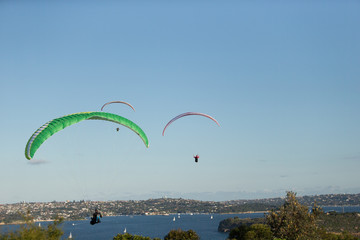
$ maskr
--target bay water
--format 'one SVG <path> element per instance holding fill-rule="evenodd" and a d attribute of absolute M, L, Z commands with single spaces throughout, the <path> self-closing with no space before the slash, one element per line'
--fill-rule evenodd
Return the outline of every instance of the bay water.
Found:
<path fill-rule="evenodd" d="M 185 231 L 192 229 L 204 240 L 223 240 L 228 237 L 228 233 L 224 233 L 218 232 L 219 223 L 224 219 L 237 216 L 240 218 L 246 218 L 263 217 L 264 213 L 251 213 L 249 214 L 226 214 L 222 215 L 218 214 L 214 215 L 203 214 L 195 215 L 168 215 L 164 216 L 160 215 L 156 216 L 126 216 L 106 217 L 102 218 L 102 222 L 93 226 L 89 224 L 89 221 L 84 221 L 66 222 L 63 226 L 64 236 L 69 236 L 71 231 L 72 237 L 76 240 L 111 239 L 119 233 L 124 233 L 125 229 L 127 233 L 134 235 L 149 236 L 147 237 L 164 239 L 165 235 L 172 229 L 181 229 Z"/>
<path fill-rule="evenodd" d="M 183 214 L 179 215 L 175 214 L 171 215 L 152 215 L 148 216 L 144 215 L 103 217 L 100 224 L 90 225 L 90 219 L 77 221 L 67 221 L 61 224 L 61 229 L 63 230 L 64 234 L 61 239 L 67 239 L 71 233 L 72 239 L 77 240 L 112 240 L 114 236 L 125 231 L 133 235 L 138 235 L 147 237 L 164 239 L 167 233 L 174 229 L 181 229 L 185 231 L 192 229 L 200 236 L 201 240 L 224 240 L 228 237 L 228 233 L 224 233 L 218 232 L 218 228 L 220 221 L 231 217 L 248 218 L 263 217 L 265 213 L 246 213 L 242 214 L 216 214 L 212 215 L 206 214 L 196 214 L 192 215 L 188 214 Z M 0 232 L 12 231 L 19 228 L 19 225 L 8 225 L 4 226 L 0 226 Z M 41 226 L 44 227 L 50 223 L 47 222 L 40 222 Z"/>

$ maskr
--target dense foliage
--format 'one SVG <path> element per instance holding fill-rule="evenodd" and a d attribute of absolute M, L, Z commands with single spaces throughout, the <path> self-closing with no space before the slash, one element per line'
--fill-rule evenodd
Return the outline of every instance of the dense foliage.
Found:
<path fill-rule="evenodd" d="M 310 213 L 308 207 L 300 204 L 296 198 L 296 194 L 292 192 L 288 192 L 283 206 L 281 206 L 279 211 L 272 211 L 267 215 L 266 220 L 267 223 L 270 227 L 275 237 L 291 240 L 302 240 L 300 239 L 309 240 L 315 239 L 334 240 L 352 240 L 357 238 L 346 232 L 341 226 L 340 230 L 341 234 L 336 234 L 328 232 L 326 230 L 320 223 L 322 216 L 326 216 L 320 208 L 315 203 Z M 339 222 L 333 224 L 339 226 Z"/>
<path fill-rule="evenodd" d="M 285 238 L 289 240 L 302 239 L 314 239 L 317 232 L 316 218 L 319 213 L 318 209 L 315 205 L 312 212 L 309 212 L 308 207 L 300 204 L 296 198 L 296 194 L 292 192 L 288 192 L 285 201 L 285 203 L 281 206 L 279 211 L 275 211 L 273 210 L 267 215 L 266 220 L 267 223 L 270 227 L 275 237 L 281 238 Z"/>
<path fill-rule="evenodd" d="M 228 240 L 232 240 L 240 239 L 245 240 L 271 240 L 273 239 L 273 235 L 269 226 L 264 224 L 254 224 L 250 226 L 244 225 L 242 225 L 231 230 Z"/>
<path fill-rule="evenodd" d="M 232 218 L 228 218 L 223 220 L 220 222 L 218 227 L 218 231 L 223 232 L 228 232 L 232 229 L 233 229 L 242 225 L 245 225 L 250 226 L 254 224 L 265 224 L 266 222 L 265 218 L 245 218 L 243 219 L 236 216 L 237 217 Z"/>
<path fill-rule="evenodd" d="M 236 226 L 230 230 L 229 239 L 234 240 L 263 239 L 275 239 L 279 240 L 283 239 L 290 240 L 313 240 L 317 239 L 330 240 L 352 240 L 359 239 L 347 232 L 350 230 L 353 234 L 359 232 L 360 220 L 360 214 L 356 213 L 338 214 L 340 213 L 329 213 L 325 214 L 315 203 L 310 212 L 307 206 L 301 205 L 296 198 L 296 194 L 292 192 L 288 192 L 284 203 L 277 211 L 273 210 L 262 219 L 243 219 L 235 218 L 222 221 L 222 228 Z M 266 224 L 257 224 L 260 222 Z M 339 233 L 332 233 L 334 231 Z"/>
<path fill-rule="evenodd" d="M 132 235 L 128 233 L 124 233 L 126 234 L 119 234 L 114 237 L 113 240 L 161 240 L 158 238 L 151 239 L 150 237 L 145 237 L 136 235 Z"/>
<path fill-rule="evenodd" d="M 328 212 L 330 213 L 325 213 L 320 215 L 317 221 L 317 222 L 319 226 L 324 228 L 326 231 L 331 232 L 341 232 L 346 231 L 352 233 L 359 233 L 360 231 L 360 213 L 346 213 Z"/>
<path fill-rule="evenodd" d="M 184 231 L 180 229 L 176 230 L 171 230 L 164 238 L 164 240 L 199 240 L 200 238 L 195 231 L 192 230 Z"/>
<path fill-rule="evenodd" d="M 198 240 L 200 239 L 196 232 L 192 230 L 184 231 L 180 229 L 176 230 L 171 230 L 164 238 L 164 240 Z M 128 233 L 124 233 L 126 234 L 119 234 L 114 237 L 113 240 L 161 240 L 158 238 L 151 239 L 150 237 L 145 237 L 136 235 L 132 235 Z"/>

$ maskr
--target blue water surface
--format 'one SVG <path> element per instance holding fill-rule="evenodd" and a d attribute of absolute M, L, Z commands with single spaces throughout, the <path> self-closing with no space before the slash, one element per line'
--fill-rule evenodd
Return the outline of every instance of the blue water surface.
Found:
<path fill-rule="evenodd" d="M 172 229 L 181 229 L 186 231 L 190 229 L 194 230 L 199 235 L 201 239 L 225 240 L 229 234 L 219 232 L 217 231 L 220 221 L 227 218 L 237 216 L 241 218 L 246 218 L 263 217 L 264 213 L 252 213 L 250 214 L 235 214 L 215 215 L 214 214 L 212 220 L 210 215 L 179 215 L 157 216 L 127 216 L 105 217 L 103 218 L 101 223 L 93 226 L 90 225 L 88 221 L 80 221 L 66 222 L 63 226 L 64 234 L 67 238 L 71 232 L 73 238 L 77 240 L 107 239 L 111 239 L 119 233 L 124 233 L 125 228 L 128 233 L 135 235 L 147 236 L 153 238 L 157 237 L 161 239 Z"/>
<path fill-rule="evenodd" d="M 171 229 L 181 229 L 186 231 L 192 229 L 199 235 L 202 240 L 223 240 L 228 237 L 228 233 L 224 233 L 218 232 L 219 223 L 224 219 L 237 216 L 240 218 L 248 218 L 263 217 L 264 213 L 250 213 L 246 214 L 214 214 L 211 219 L 211 215 L 205 214 L 196 214 L 192 215 L 188 214 L 174 215 L 162 216 L 164 215 L 147 216 L 143 215 L 125 216 L 103 217 L 101 224 L 90 225 L 90 220 L 72 221 L 67 221 L 61 224 L 61 227 L 64 232 L 62 239 L 67 239 L 71 233 L 73 240 L 110 240 L 119 233 L 124 233 L 125 228 L 127 233 L 155 238 L 156 237 L 162 239 Z M 12 231 L 20 227 L 18 225 L 0 226 L 0 232 Z M 47 226 L 48 222 L 41 222 L 42 228 Z"/>

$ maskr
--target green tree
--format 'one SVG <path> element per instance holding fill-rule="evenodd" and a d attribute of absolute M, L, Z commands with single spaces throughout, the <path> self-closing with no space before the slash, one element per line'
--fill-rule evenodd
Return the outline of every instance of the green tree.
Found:
<path fill-rule="evenodd" d="M 285 203 L 281 206 L 279 211 L 272 210 L 266 217 L 267 224 L 269 225 L 275 237 L 282 238 L 289 240 L 295 240 L 304 239 L 308 240 L 313 239 L 318 239 L 318 228 L 316 224 L 316 219 L 322 210 L 315 205 L 310 213 L 308 207 L 300 204 L 296 198 L 296 193 L 288 191 L 286 196 Z"/>
<path fill-rule="evenodd" d="M 241 225 L 238 227 L 234 227 L 236 228 L 231 229 L 228 239 L 233 240 L 240 240 L 245 239 L 245 236 L 248 231 L 249 231 L 250 227 L 246 225 Z"/>
<path fill-rule="evenodd" d="M 233 240 L 271 240 L 273 239 L 273 235 L 269 226 L 268 225 L 260 224 L 254 224 L 250 226 L 244 225 L 240 226 L 231 230 L 230 234 L 228 239 Z"/>
<path fill-rule="evenodd" d="M 119 234 L 114 237 L 113 240 L 152 240 L 150 237 L 145 237 L 136 235 L 132 235 L 128 233 L 124 233 L 126 234 Z M 153 240 L 161 240 L 158 238 L 154 238 Z"/>
<path fill-rule="evenodd" d="M 176 230 L 171 230 L 164 238 L 164 240 L 199 240 L 200 238 L 196 233 L 196 232 L 192 230 L 184 231 L 180 229 Z"/>
<path fill-rule="evenodd" d="M 330 233 L 323 229 L 322 228 L 319 232 L 318 237 L 319 235 L 319 239 L 326 240 L 357 240 L 358 238 L 352 235 L 351 234 L 346 232 L 342 232 L 341 234 Z"/>
<path fill-rule="evenodd" d="M 57 217 L 54 222 L 48 225 L 47 228 L 43 228 L 39 226 L 36 226 L 33 219 L 28 212 L 25 216 L 23 216 L 25 223 L 20 226 L 20 229 L 15 231 L 3 234 L 0 234 L 0 240 L 56 240 L 60 240 L 61 236 L 63 235 L 63 231 L 59 228 L 59 224 L 63 222 L 62 218 Z"/>
<path fill-rule="evenodd" d="M 252 234 L 250 238 L 250 236 L 245 236 L 245 239 L 263 240 L 271 240 L 273 237 L 273 235 L 269 226 L 268 225 L 260 224 L 254 224 L 250 226 L 250 230 L 247 234 L 251 233 Z"/>

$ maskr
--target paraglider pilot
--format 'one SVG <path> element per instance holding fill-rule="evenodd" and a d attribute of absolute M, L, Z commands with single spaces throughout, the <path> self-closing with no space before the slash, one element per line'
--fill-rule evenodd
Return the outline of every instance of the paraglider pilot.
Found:
<path fill-rule="evenodd" d="M 91 219 L 91 220 L 90 224 L 93 225 L 97 223 L 98 223 L 102 222 L 100 220 L 101 217 L 102 219 L 102 215 L 100 211 L 97 210 L 99 209 L 95 209 L 95 213 L 94 211 L 93 216 Z"/>
<path fill-rule="evenodd" d="M 194 156 L 195 162 L 198 162 L 199 155 L 195 155 L 197 156 Z"/>

